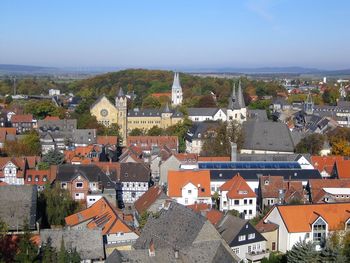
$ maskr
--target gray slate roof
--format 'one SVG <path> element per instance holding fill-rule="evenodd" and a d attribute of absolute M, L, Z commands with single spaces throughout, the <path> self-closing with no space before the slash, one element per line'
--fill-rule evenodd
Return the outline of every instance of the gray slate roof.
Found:
<path fill-rule="evenodd" d="M 46 243 L 49 238 L 51 241 L 51 245 L 59 251 L 61 246 L 62 238 L 64 241 L 65 247 L 67 250 L 72 249 L 76 249 L 82 260 L 93 259 L 104 259 L 104 252 L 102 235 L 102 231 L 95 229 L 96 230 L 88 229 L 81 230 L 65 229 L 44 229 L 40 231 L 40 236 L 43 243 Z"/>
<path fill-rule="evenodd" d="M 248 115 L 248 118 L 251 119 L 262 121 L 267 121 L 268 119 L 267 115 L 266 110 L 262 110 L 256 109 L 257 110 L 248 109 L 247 111 Z"/>
<path fill-rule="evenodd" d="M 148 249 L 144 249 L 127 251 L 122 251 L 114 250 L 112 254 L 107 258 L 106 263 L 116 263 L 127 262 L 134 263 L 138 262 L 147 263 L 162 263 L 166 262 L 187 263 L 227 263 L 238 262 L 223 244 L 221 241 L 216 240 L 214 241 L 206 241 L 194 244 L 179 251 L 178 252 L 178 258 L 175 257 L 175 251 L 170 248 L 165 248 L 159 249 L 155 248 L 155 256 L 151 257 L 150 258 Z"/>
<path fill-rule="evenodd" d="M 303 155 L 309 162 L 310 160 L 310 154 L 237 154 L 237 161 L 266 161 L 271 162 L 278 161 L 285 162 L 289 162 L 298 161 Z"/>
<path fill-rule="evenodd" d="M 183 117 L 183 114 L 181 112 L 174 110 L 170 110 L 165 107 L 161 109 L 137 109 L 129 110 L 127 114 L 129 118 L 130 117 L 159 117 L 163 113 L 171 112 L 173 118 L 175 117 L 179 118 Z"/>
<path fill-rule="evenodd" d="M 294 145 L 291 136 L 290 132 L 286 124 L 282 123 L 273 122 L 265 121 L 247 121 L 243 123 L 244 143 L 242 149 L 259 150 L 273 151 L 290 152 L 294 152 Z"/>
<path fill-rule="evenodd" d="M 188 115 L 191 116 L 213 116 L 221 109 L 219 108 L 188 108 Z"/>
<path fill-rule="evenodd" d="M 23 230 L 24 224 L 26 220 L 29 225 L 29 229 L 36 229 L 37 199 L 37 190 L 36 186 L 26 185 L 6 185 L 0 187 L 0 217 L 7 225 L 10 231 Z"/>
<path fill-rule="evenodd" d="M 98 166 L 92 164 L 86 165 L 79 165 L 66 164 L 58 166 L 56 180 L 60 182 L 68 182 L 72 180 L 79 175 L 84 177 L 91 182 L 101 182 L 104 188 L 109 188 L 114 189 L 117 176 L 115 171 L 110 171 L 110 175 L 106 175 Z"/>
<path fill-rule="evenodd" d="M 193 141 L 191 140 L 196 139 L 204 138 L 203 136 L 208 130 L 215 129 L 219 126 L 219 122 L 209 121 L 205 122 L 194 122 L 192 126 L 189 130 L 185 136 L 185 139 L 189 141 Z"/>
<path fill-rule="evenodd" d="M 134 249 L 147 249 L 152 239 L 156 248 L 165 248 L 170 247 L 180 249 L 190 246 L 194 241 L 201 230 L 206 220 L 206 218 L 186 207 L 173 202 L 169 204 L 169 208 L 161 210 L 159 218 L 150 218 L 146 224 L 140 236 L 134 245 Z"/>
<path fill-rule="evenodd" d="M 120 182 L 149 182 L 150 180 L 150 169 L 147 167 L 142 163 L 121 163 L 120 166 L 120 177 L 118 178 Z"/>

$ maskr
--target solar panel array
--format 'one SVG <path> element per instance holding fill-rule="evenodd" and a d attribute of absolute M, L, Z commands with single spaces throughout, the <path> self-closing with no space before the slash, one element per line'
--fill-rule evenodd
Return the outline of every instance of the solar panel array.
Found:
<path fill-rule="evenodd" d="M 201 169 L 301 169 L 300 163 L 296 162 L 199 162 L 198 164 L 198 168 Z"/>

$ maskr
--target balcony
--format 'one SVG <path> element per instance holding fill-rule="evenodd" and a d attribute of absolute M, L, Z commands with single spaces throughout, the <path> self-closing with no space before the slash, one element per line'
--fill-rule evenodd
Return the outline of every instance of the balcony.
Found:
<path fill-rule="evenodd" d="M 267 250 L 263 250 L 261 251 L 253 251 L 249 253 L 246 253 L 246 259 L 252 262 L 256 262 L 261 261 L 264 257 L 269 258 L 269 256 L 270 252 Z"/>

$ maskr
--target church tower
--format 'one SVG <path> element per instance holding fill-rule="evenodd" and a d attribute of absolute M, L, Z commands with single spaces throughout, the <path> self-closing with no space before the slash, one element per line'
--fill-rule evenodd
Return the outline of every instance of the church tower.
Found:
<path fill-rule="evenodd" d="M 304 104 L 304 110 L 307 115 L 312 115 L 313 113 L 314 108 L 314 104 L 313 102 L 311 93 L 309 91 L 306 102 Z"/>
<path fill-rule="evenodd" d="M 126 145 L 127 127 L 127 100 L 126 96 L 125 96 L 122 88 L 120 88 L 118 93 L 115 99 L 115 105 L 118 111 L 117 122 L 117 123 L 119 127 L 122 141 L 122 145 Z"/>
<path fill-rule="evenodd" d="M 229 98 L 227 112 L 227 117 L 228 121 L 231 121 L 235 120 L 241 123 L 246 120 L 247 116 L 247 112 L 242 91 L 241 84 L 240 80 L 239 82 L 238 89 L 236 92 L 236 86 L 235 82 L 234 85 L 231 96 Z"/>
<path fill-rule="evenodd" d="M 179 75 L 178 73 L 175 73 L 172 88 L 172 97 L 171 95 L 172 101 L 172 105 L 174 106 L 181 105 L 183 97 L 182 88 L 180 84 Z"/>

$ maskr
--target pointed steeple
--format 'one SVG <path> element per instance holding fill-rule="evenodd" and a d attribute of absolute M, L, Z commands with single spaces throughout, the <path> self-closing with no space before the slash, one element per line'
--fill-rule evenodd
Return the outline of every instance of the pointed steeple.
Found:
<path fill-rule="evenodd" d="M 237 94 L 239 107 L 241 108 L 245 108 L 246 107 L 245 104 L 243 95 L 241 85 L 241 80 L 239 80 L 239 85 Z"/>
<path fill-rule="evenodd" d="M 236 91 L 236 83 L 234 82 L 232 93 L 230 97 L 229 98 L 228 108 L 231 109 L 235 109 L 236 107 L 237 102 Z"/>
<path fill-rule="evenodd" d="M 313 114 L 314 106 L 313 100 L 312 97 L 311 92 L 309 92 L 305 103 L 304 108 L 305 113 L 310 115 Z"/>
<path fill-rule="evenodd" d="M 179 73 L 175 72 L 174 78 L 173 82 L 172 89 L 177 89 L 181 88 L 179 77 Z"/>
<path fill-rule="evenodd" d="M 164 108 L 163 112 L 165 113 L 169 113 L 170 112 L 170 108 L 169 107 L 168 102 L 167 102 Z"/>
<path fill-rule="evenodd" d="M 118 93 L 117 97 L 123 97 L 124 96 L 124 92 L 122 88 L 120 88 Z"/>
<path fill-rule="evenodd" d="M 172 88 L 172 104 L 174 105 L 178 105 L 182 104 L 182 96 L 183 96 L 182 92 L 182 88 L 180 82 L 179 75 L 180 74 L 175 72 L 174 77 Z"/>

